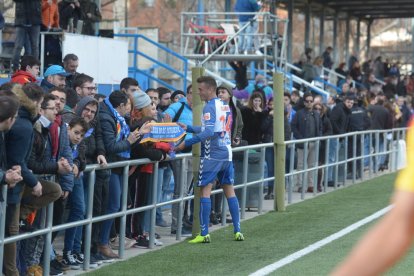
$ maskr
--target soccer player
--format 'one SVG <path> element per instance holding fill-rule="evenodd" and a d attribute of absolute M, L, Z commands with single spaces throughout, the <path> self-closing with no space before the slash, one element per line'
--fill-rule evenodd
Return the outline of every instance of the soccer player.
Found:
<path fill-rule="evenodd" d="M 410 127 L 407 134 L 407 165 L 405 169 L 400 172 L 396 180 L 395 191 L 392 200 L 394 206 L 377 225 L 373 227 L 361 241 L 357 245 L 346 259 L 333 271 L 332 275 L 338 276 L 343 275 L 380 275 L 397 262 L 406 252 L 410 247 L 414 238 L 414 140 L 414 121 L 411 120 Z"/>
<path fill-rule="evenodd" d="M 185 148 L 197 143 L 201 142 L 201 153 L 199 177 L 198 185 L 201 189 L 200 208 L 200 225 L 201 233 L 188 242 L 193 243 L 209 243 L 211 239 L 208 230 L 211 207 L 211 201 L 210 196 L 212 188 L 213 182 L 217 179 L 222 186 L 227 199 L 229 208 L 232 218 L 234 229 L 234 239 L 237 241 L 243 241 L 244 237 L 240 230 L 239 204 L 232 185 L 234 182 L 234 170 L 232 161 L 231 140 L 231 131 L 232 117 L 230 107 L 216 97 L 216 92 L 217 84 L 213 77 L 203 76 L 197 79 L 197 81 L 201 100 L 206 102 L 202 116 L 202 127 L 189 126 L 179 123 L 187 132 L 194 133 L 193 137 L 185 141 L 177 146 L 177 150 L 181 151 Z"/>

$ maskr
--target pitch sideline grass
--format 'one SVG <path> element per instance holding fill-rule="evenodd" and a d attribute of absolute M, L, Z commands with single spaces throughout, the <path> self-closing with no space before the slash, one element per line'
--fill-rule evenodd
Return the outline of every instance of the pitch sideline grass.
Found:
<path fill-rule="evenodd" d="M 282 213 L 273 212 L 242 222 L 242 230 L 246 238 L 245 242 L 236 242 L 232 240 L 233 235 L 232 226 L 212 232 L 212 244 L 189 245 L 186 241 L 121 262 L 103 268 L 92 272 L 92 274 L 107 275 L 229 275 L 246 275 L 299 250 L 379 210 L 388 205 L 393 185 L 395 174 L 391 174 L 311 199 L 288 207 L 286 212 Z M 294 275 L 289 273 L 280 275 Z M 327 272 L 332 266 L 325 269 Z"/>

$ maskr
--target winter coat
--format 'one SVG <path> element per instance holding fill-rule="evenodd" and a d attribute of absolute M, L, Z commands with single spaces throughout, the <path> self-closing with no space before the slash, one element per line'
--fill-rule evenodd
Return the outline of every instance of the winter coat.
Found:
<path fill-rule="evenodd" d="M 68 30 L 69 21 L 72 17 L 73 21 L 73 25 L 75 29 L 76 28 L 77 22 L 80 18 L 81 14 L 80 8 L 71 6 L 73 5 L 73 1 L 69 0 L 64 0 L 60 2 L 59 1 L 58 6 L 60 18 L 60 22 L 59 22 L 62 29 L 67 30 Z"/>
<path fill-rule="evenodd" d="M 42 23 L 44 27 L 48 29 L 55 28 L 59 28 L 59 16 L 57 0 L 52 0 L 52 4 L 50 5 L 49 6 L 48 0 L 42 0 Z"/>
<path fill-rule="evenodd" d="M 37 112 L 35 104 L 27 97 L 21 88 L 14 88 L 13 91 L 18 97 L 21 105 L 18 112 L 18 116 L 14 124 L 5 137 L 6 152 L 7 158 L 7 168 L 10 168 L 16 165 L 21 165 L 21 174 L 24 180 L 18 183 L 17 183 L 15 187 L 8 189 L 7 203 L 12 204 L 17 204 L 20 200 L 20 195 L 24 184 L 31 188 L 37 185 L 38 180 L 28 167 L 27 163 L 30 157 L 33 143 L 33 125 L 37 119 Z"/>
<path fill-rule="evenodd" d="M 291 127 L 293 134 L 294 138 L 299 140 L 301 139 L 317 137 L 322 136 L 322 125 L 320 116 L 318 112 L 313 111 L 309 111 L 305 108 L 298 111 L 293 118 L 291 125 Z M 307 121 L 308 116 L 312 116 L 314 118 L 315 124 L 314 136 L 311 135 L 308 131 L 308 126 Z M 303 146 L 304 145 L 297 145 L 297 147 Z"/>
<path fill-rule="evenodd" d="M 3 185 L 7 185 L 6 181 L 5 180 L 5 176 L 7 169 L 7 160 L 5 144 L 4 136 L 5 136 L 4 132 L 0 132 L 0 188 L 2 184 Z M 0 192 L 0 202 L 3 202 L 4 200 L 2 192 Z"/>
<path fill-rule="evenodd" d="M 20 27 L 27 26 L 32 26 L 41 25 L 41 1 L 39 0 L 14 0 L 15 4 L 16 2 L 15 9 L 15 25 Z"/>
<path fill-rule="evenodd" d="M 30 159 L 28 163 L 30 169 L 36 174 L 43 175 L 47 174 L 57 175 L 58 179 L 57 181 L 60 185 L 63 191 L 67 191 L 71 192 L 73 187 L 73 178 L 74 176 L 72 172 L 62 175 L 58 173 L 58 166 L 56 160 L 58 160 L 62 157 L 66 158 L 71 165 L 73 164 L 72 150 L 70 146 L 69 138 L 67 132 L 67 127 L 65 123 L 61 123 L 59 134 L 59 145 L 57 158 L 52 158 L 52 145 L 50 133 L 48 128 L 43 127 L 41 123 L 37 122 L 35 125 L 35 137 L 32 151 Z"/>
<path fill-rule="evenodd" d="M 44 78 L 41 82 L 40 86 L 46 94 L 47 92 L 48 94 L 49 89 L 53 88 L 56 86 L 52 84 L 45 79 Z"/>
<path fill-rule="evenodd" d="M 244 13 L 248 12 L 255 13 L 253 12 L 257 12 L 260 10 L 260 6 L 258 5 L 256 0 L 237 0 L 234 8 L 235 12 L 240 12 L 240 13 L 244 12 Z M 254 14 L 250 14 L 248 15 L 239 15 L 239 21 L 242 22 L 246 22 L 254 18 Z"/>
<path fill-rule="evenodd" d="M 97 164 L 97 156 L 101 155 L 105 156 L 106 152 L 104 143 L 103 138 L 103 134 L 100 121 L 98 117 L 99 111 L 99 106 L 98 104 L 97 112 L 95 117 L 89 124 L 89 129 L 85 135 L 85 137 L 83 141 L 85 145 L 86 149 L 85 154 L 87 164 Z M 80 117 L 85 107 L 92 102 L 96 100 L 90 97 L 83 97 L 78 103 L 75 110 L 76 115 Z"/>
<path fill-rule="evenodd" d="M 12 75 L 11 80 L 12 83 L 17 83 L 22 85 L 28 83 L 36 83 L 37 81 L 35 76 L 34 76 L 30 73 L 26 71 L 20 70 L 18 70 Z"/>
<path fill-rule="evenodd" d="M 334 135 L 343 134 L 348 130 L 349 118 L 349 117 L 351 113 L 349 109 L 343 104 L 345 103 L 338 103 L 332 110 L 330 113 L 330 119 Z"/>
<path fill-rule="evenodd" d="M 101 125 L 103 141 L 105 148 L 106 154 L 106 158 L 108 162 L 113 162 L 127 160 L 116 154 L 123 152 L 131 150 L 131 146 L 128 140 L 126 139 L 120 141 L 116 141 L 117 130 L 117 126 L 116 119 L 107 106 L 103 101 L 99 107 L 99 112 L 98 117 Z"/>
<path fill-rule="evenodd" d="M 260 128 L 265 118 L 265 113 L 263 112 L 257 112 L 247 107 L 243 107 L 240 109 L 243 121 L 244 127 L 243 125 L 242 135 L 243 139 L 247 141 L 249 145 L 251 145 L 258 144 L 262 142 L 262 132 Z"/>
<path fill-rule="evenodd" d="M 102 21 L 102 17 L 98 7 L 92 0 L 80 0 L 81 18 L 79 19 L 83 20 L 82 34 L 87 35 L 95 35 L 95 26 L 94 28 L 95 23 Z M 90 18 L 86 15 L 90 12 L 91 16 Z"/>
<path fill-rule="evenodd" d="M 176 103 L 171 104 L 163 113 L 163 115 L 167 115 L 173 120 L 176 115 L 179 111 L 183 104 L 184 104 L 184 108 L 182 112 L 177 121 L 186 125 L 193 125 L 193 112 L 191 108 L 188 104 L 187 99 L 183 97 Z M 187 133 L 185 139 L 186 140 L 191 139 L 192 137 L 192 133 Z"/>

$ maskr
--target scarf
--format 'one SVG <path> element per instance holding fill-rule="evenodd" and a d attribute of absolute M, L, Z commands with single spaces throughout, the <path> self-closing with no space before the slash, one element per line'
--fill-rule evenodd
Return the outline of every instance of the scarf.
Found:
<path fill-rule="evenodd" d="M 129 136 L 130 132 L 129 126 L 127 125 L 125 120 L 116 110 L 112 105 L 109 100 L 108 96 L 104 101 L 105 103 L 108 107 L 112 114 L 115 118 L 116 122 L 116 142 L 118 142 L 124 140 Z M 125 151 L 123 152 L 117 153 L 117 155 L 123 158 L 129 159 L 130 157 L 130 151 Z"/>
<path fill-rule="evenodd" d="M 57 159 L 59 144 L 59 127 L 60 127 L 62 122 L 62 118 L 61 115 L 57 115 L 55 120 L 51 125 L 49 129 L 51 138 L 52 150 L 52 156 L 56 161 Z"/>

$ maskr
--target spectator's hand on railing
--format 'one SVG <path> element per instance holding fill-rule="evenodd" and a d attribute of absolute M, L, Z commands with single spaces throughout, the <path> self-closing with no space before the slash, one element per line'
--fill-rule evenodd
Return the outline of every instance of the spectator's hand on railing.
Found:
<path fill-rule="evenodd" d="M 107 166 L 107 161 L 104 155 L 98 155 L 97 158 L 97 162 L 100 166 L 104 167 Z"/>
<path fill-rule="evenodd" d="M 72 171 L 75 177 L 78 178 L 79 173 L 79 169 L 77 165 L 74 164 L 73 167 L 73 171 Z"/>
<path fill-rule="evenodd" d="M 5 176 L 5 181 L 8 185 L 10 189 L 11 188 L 15 187 L 15 185 L 23 179 L 21 175 L 20 168 L 19 170 L 9 169 L 11 170 L 7 170 Z M 18 166 L 19 168 L 21 167 L 19 166 Z"/>
<path fill-rule="evenodd" d="M 61 157 L 57 163 L 58 165 L 58 174 L 66 174 L 72 171 L 72 168 L 67 160 L 63 157 Z"/>
<path fill-rule="evenodd" d="M 42 186 L 40 182 L 36 182 L 38 183 L 33 187 L 32 194 L 37 197 L 43 196 L 42 195 Z"/>

